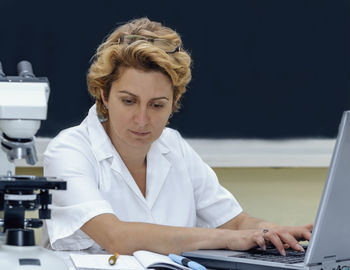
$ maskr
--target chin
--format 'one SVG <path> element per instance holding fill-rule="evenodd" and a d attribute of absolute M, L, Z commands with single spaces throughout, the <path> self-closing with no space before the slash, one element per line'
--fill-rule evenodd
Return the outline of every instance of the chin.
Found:
<path fill-rule="evenodd" d="M 134 139 L 136 138 L 128 138 L 128 140 L 127 141 L 130 146 L 137 147 L 148 147 L 152 144 L 154 140 L 152 140 L 149 138 L 145 139 L 147 138 Z"/>

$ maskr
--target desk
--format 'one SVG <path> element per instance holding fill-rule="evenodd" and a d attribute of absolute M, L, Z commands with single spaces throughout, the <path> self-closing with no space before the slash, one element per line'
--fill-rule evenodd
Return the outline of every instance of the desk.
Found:
<path fill-rule="evenodd" d="M 72 261 L 70 258 L 70 254 L 74 253 L 75 254 L 97 254 L 96 251 L 92 250 L 88 250 L 90 251 L 53 251 L 54 254 L 62 259 L 63 259 L 67 266 L 68 266 L 69 270 L 76 270 L 75 266 L 74 266 Z M 98 250 L 98 254 L 100 254 L 103 252 L 100 250 Z"/>
<path fill-rule="evenodd" d="M 332 153 L 335 143 L 335 139 L 302 139 L 280 140 L 234 139 L 185 139 L 209 166 L 214 167 L 238 168 L 271 167 L 328 167 L 329 165 Z M 38 162 L 36 166 L 43 167 L 43 154 L 51 139 L 39 137 L 35 141 L 38 157 Z M 28 167 L 24 159 L 15 161 L 16 167 Z"/>
<path fill-rule="evenodd" d="M 76 269 L 73 264 L 73 263 L 70 258 L 70 254 L 72 253 L 76 253 L 83 254 L 85 253 L 81 251 L 73 252 L 75 251 L 54 251 L 55 255 L 59 257 L 64 260 L 69 269 L 70 270 L 76 270 Z"/>

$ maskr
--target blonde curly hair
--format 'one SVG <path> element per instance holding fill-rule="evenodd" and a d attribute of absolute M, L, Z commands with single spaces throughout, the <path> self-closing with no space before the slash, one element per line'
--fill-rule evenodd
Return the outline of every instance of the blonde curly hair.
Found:
<path fill-rule="evenodd" d="M 139 18 L 131 21 L 115 29 L 98 48 L 94 57 L 87 76 L 88 91 L 96 101 L 97 112 L 100 118 L 108 118 L 108 112 L 104 106 L 100 92 L 101 89 L 106 100 L 108 100 L 112 82 L 119 79 L 121 74 L 121 67 L 130 67 L 146 71 L 160 71 L 169 77 L 173 86 L 173 112 L 177 111 L 180 106 L 180 98 L 185 92 L 187 86 L 191 79 L 191 57 L 182 47 L 182 42 L 178 33 L 170 28 L 164 26 L 160 23 L 151 21 L 147 18 Z M 160 47 L 155 43 L 149 41 L 155 39 L 160 40 L 164 40 L 176 47 L 176 50 L 169 52 Z M 124 35 L 136 35 L 145 37 L 146 38 L 129 43 L 120 42 Z"/>

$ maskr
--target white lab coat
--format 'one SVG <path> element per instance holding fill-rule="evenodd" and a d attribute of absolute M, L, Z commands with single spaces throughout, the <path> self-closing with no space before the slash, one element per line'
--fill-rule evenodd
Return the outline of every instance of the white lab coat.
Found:
<path fill-rule="evenodd" d="M 95 104 L 89 111 L 88 115 L 80 125 L 63 131 L 51 141 L 44 155 L 44 175 L 49 176 L 55 176 L 67 181 L 67 191 L 53 191 L 52 218 L 45 223 L 52 248 L 58 250 L 77 250 L 90 248 L 94 245 L 94 241 L 81 231 L 80 227 L 93 217 L 105 213 L 114 213 L 121 221 L 145 222 L 158 224 L 191 227 L 216 227 L 225 223 L 241 213 L 242 209 L 232 194 L 220 185 L 214 172 L 185 141 L 176 130 L 165 128 L 161 136 L 152 144 L 147 157 L 146 196 L 144 197 L 129 172 L 98 119 Z"/>

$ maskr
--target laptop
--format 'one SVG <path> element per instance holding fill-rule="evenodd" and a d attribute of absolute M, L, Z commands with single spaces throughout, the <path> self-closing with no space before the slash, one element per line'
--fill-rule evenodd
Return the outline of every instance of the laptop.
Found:
<path fill-rule="evenodd" d="M 226 250 L 201 250 L 185 252 L 181 254 L 210 268 L 221 269 L 234 269 L 253 270 L 270 269 L 274 270 L 281 269 L 335 270 L 346 269 L 350 266 L 350 111 L 345 111 L 342 117 L 332 158 L 322 196 L 315 221 L 312 235 L 305 253 L 287 251 L 287 256 L 282 256 L 274 249 L 276 255 L 257 249 L 241 252 Z"/>

